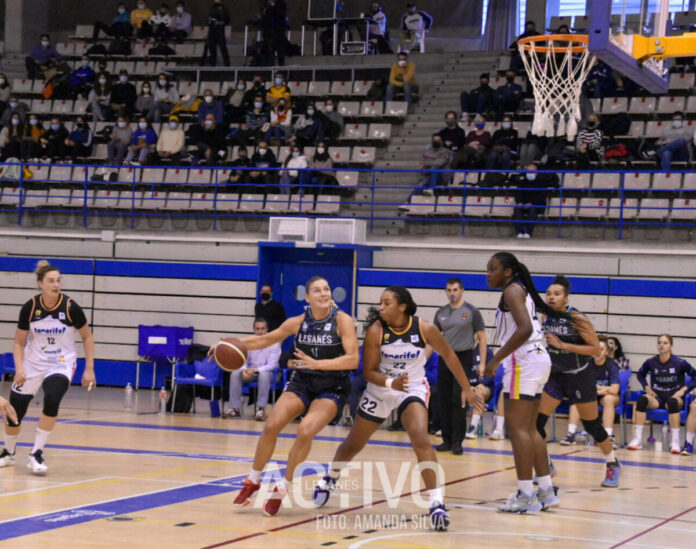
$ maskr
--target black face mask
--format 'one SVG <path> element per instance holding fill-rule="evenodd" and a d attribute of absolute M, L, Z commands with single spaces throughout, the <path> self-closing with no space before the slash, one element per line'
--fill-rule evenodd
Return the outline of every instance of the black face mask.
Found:
<path fill-rule="evenodd" d="M 437 149 L 441 148 L 442 144 L 440 141 L 433 141 L 432 144 L 433 148 Z"/>
<path fill-rule="evenodd" d="M 446 121 L 447 126 L 454 127 L 456 124 L 456 120 L 448 119 Z"/>
<path fill-rule="evenodd" d="M 271 294 L 264 292 L 265 293 L 261 293 L 261 296 L 262 300 L 267 301 L 271 299 Z"/>
<path fill-rule="evenodd" d="M 597 127 L 598 125 L 599 124 L 595 121 L 589 121 L 587 125 L 588 128 L 593 129 Z"/>
<path fill-rule="evenodd" d="M 80 123 L 76 124 L 77 128 L 80 129 L 84 129 L 85 125 L 86 124 Z"/>
<path fill-rule="evenodd" d="M 511 84 L 514 83 L 514 77 L 506 77 L 506 81 Z"/>

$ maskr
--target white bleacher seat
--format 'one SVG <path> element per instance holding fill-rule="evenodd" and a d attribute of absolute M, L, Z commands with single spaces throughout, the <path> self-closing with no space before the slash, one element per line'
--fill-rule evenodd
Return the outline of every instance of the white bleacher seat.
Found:
<path fill-rule="evenodd" d="M 193 26 L 191 32 L 188 37 L 191 40 L 206 40 L 208 33 L 208 25 L 201 25 L 199 26 Z"/>
<path fill-rule="evenodd" d="M 173 45 L 177 57 L 181 57 L 190 58 L 195 55 L 195 44 L 191 43 L 185 43 Z"/>
<path fill-rule="evenodd" d="M 384 114 L 387 116 L 393 116 L 401 118 L 407 117 L 408 103 L 404 101 L 388 101 L 386 104 Z"/>
<path fill-rule="evenodd" d="M 646 124 L 644 136 L 647 138 L 655 138 L 659 137 L 663 134 L 665 130 L 671 127 L 671 121 L 667 121 L 650 120 Z"/>
<path fill-rule="evenodd" d="M 329 147 L 329 153 L 334 163 L 347 163 L 350 161 L 350 157 L 351 147 L 334 147 Z"/>
<path fill-rule="evenodd" d="M 685 106 L 685 98 L 682 96 L 660 96 L 658 99 L 657 108 L 656 112 L 659 114 L 671 114 L 677 111 L 683 111 Z"/>
<path fill-rule="evenodd" d="M 48 208 L 54 208 L 65 207 L 69 205 L 71 197 L 71 189 L 66 187 L 51 187 L 48 192 L 48 196 L 46 204 Z M 75 192 L 80 192 L 79 190 Z"/>
<path fill-rule="evenodd" d="M 189 170 L 180 168 L 168 168 L 165 173 L 163 181 L 166 183 L 184 184 L 187 183 L 188 175 Z"/>
<path fill-rule="evenodd" d="M 1 188 L 2 193 L 0 196 L 0 204 L 5 206 L 14 207 L 18 206 L 20 200 L 21 194 L 21 190 L 18 185 L 14 184 L 12 186 Z"/>
<path fill-rule="evenodd" d="M 369 125 L 368 136 L 369 139 L 385 140 L 389 140 L 391 137 L 391 130 L 392 128 L 391 124 L 385 124 L 373 123 Z"/>
<path fill-rule="evenodd" d="M 338 105 L 338 112 L 345 117 L 354 117 L 358 116 L 360 108 L 360 103 L 356 101 L 341 101 Z"/>
<path fill-rule="evenodd" d="M 165 209 L 166 205 L 166 200 L 167 196 L 166 192 L 156 190 L 154 191 L 148 191 L 144 192 L 143 197 L 141 208 L 147 210 L 161 210 Z"/>
<path fill-rule="evenodd" d="M 139 183 L 142 175 L 142 170 L 132 167 L 121 167 L 118 171 L 117 181 L 121 183 L 131 184 L 135 182 L 135 183 Z"/>
<path fill-rule="evenodd" d="M 277 151 L 275 151 L 277 161 L 281 164 L 284 163 L 287 158 L 290 154 L 290 147 L 288 146 L 280 146 Z"/>
<path fill-rule="evenodd" d="M 303 211 L 308 211 L 314 206 L 312 202 L 308 207 L 307 202 L 311 199 L 312 195 L 302 194 L 304 195 L 294 194 L 290 196 L 287 212 L 295 214 L 300 213 L 301 206 Z"/>
<path fill-rule="evenodd" d="M 492 202 L 492 197 L 488 196 L 475 195 L 467 193 L 464 209 L 464 213 L 465 217 L 486 217 L 490 214 Z"/>
<path fill-rule="evenodd" d="M 577 217 L 586 218 L 604 218 L 607 214 L 608 204 L 609 200 L 607 198 L 595 197 L 582 197 L 579 204 Z"/>
<path fill-rule="evenodd" d="M 176 67 L 176 61 L 167 60 L 165 61 L 158 61 L 156 64 L 156 69 L 155 74 L 159 74 L 163 72 L 168 72 L 170 68 L 172 68 Z"/>
<path fill-rule="evenodd" d="M 564 197 L 561 199 L 558 195 L 550 199 L 549 205 L 546 216 L 549 218 L 563 218 L 574 217 L 576 213 L 578 200 L 573 197 Z"/>
<path fill-rule="evenodd" d="M 655 173 L 653 177 L 651 190 L 680 190 L 681 186 L 682 174 L 678 173 Z M 660 197 L 671 198 L 672 195 L 666 193 L 662 193 L 657 195 Z"/>
<path fill-rule="evenodd" d="M 365 139 L 367 136 L 368 124 L 356 124 L 352 123 L 344 125 L 344 131 L 343 138 L 350 139 Z"/>
<path fill-rule="evenodd" d="M 645 198 L 640 200 L 639 219 L 644 220 L 658 220 L 665 219 L 669 214 L 669 199 L 665 198 Z"/>
<path fill-rule="evenodd" d="M 118 75 L 121 70 L 126 70 L 130 76 L 134 71 L 134 61 L 120 60 L 115 62 L 114 67 L 114 75 Z"/>
<path fill-rule="evenodd" d="M 94 208 L 103 209 L 111 209 L 117 207 L 120 197 L 120 192 L 115 189 L 98 189 L 95 193 L 95 197 L 93 205 Z"/>
<path fill-rule="evenodd" d="M 695 73 L 682 73 L 671 73 L 669 77 L 669 90 L 687 90 L 693 88 L 695 84 Z"/>
<path fill-rule="evenodd" d="M 52 113 L 64 115 L 71 114 L 74 112 L 74 104 L 73 100 L 67 100 L 63 99 L 59 100 L 57 99 L 53 101 L 52 109 Z"/>
<path fill-rule="evenodd" d="M 444 216 L 461 217 L 462 215 L 463 196 L 448 196 L 442 195 L 437 197 L 436 204 L 436 208 L 434 214 L 437 216 Z"/>
<path fill-rule="evenodd" d="M 340 210 L 340 197 L 332 195 L 317 195 L 315 204 L 314 213 L 320 215 L 337 215 Z"/>
<path fill-rule="evenodd" d="M 220 91 L 221 83 L 218 81 L 202 81 L 200 85 L 200 92 L 202 96 L 206 89 L 210 89 L 213 93 L 214 97 L 220 95 Z"/>
<path fill-rule="evenodd" d="M 406 215 L 413 216 L 427 216 L 432 215 L 435 211 L 436 197 L 432 196 L 415 195 L 410 198 L 409 203 L 400 208 L 405 210 Z"/>
<path fill-rule="evenodd" d="M 59 166 L 53 165 L 50 170 L 49 180 L 53 182 L 68 182 L 72 181 L 72 166 L 67 165 L 63 166 L 57 165 Z"/>
<path fill-rule="evenodd" d="M 358 187 L 359 172 L 337 171 L 332 173 L 337 179 L 339 186 L 348 187 Z"/>
<path fill-rule="evenodd" d="M 683 191 L 687 191 L 692 192 L 696 191 L 696 172 L 692 171 L 684 174 L 682 188 Z"/>
<path fill-rule="evenodd" d="M 558 27 L 562 25 L 567 25 L 570 29 L 572 26 L 572 16 L 552 16 L 549 25 L 549 30 L 554 33 L 558 28 Z"/>
<path fill-rule="evenodd" d="M 495 196 L 493 200 L 490 215 L 493 218 L 508 218 L 512 217 L 515 204 L 515 199 L 511 196 Z"/>
<path fill-rule="evenodd" d="M 25 94 L 32 93 L 33 85 L 33 80 L 29 79 L 14 79 L 12 85 L 12 92 L 16 94 Z"/>
<path fill-rule="evenodd" d="M 686 112 L 691 113 L 696 112 L 696 96 L 691 96 L 687 97 L 686 108 Z"/>
<path fill-rule="evenodd" d="M 150 78 L 154 78 L 156 73 L 156 68 L 157 63 L 155 61 L 146 60 L 142 61 L 138 61 L 135 66 L 134 71 L 137 74 L 149 76 Z M 140 85 L 137 90 L 140 94 Z"/>
<path fill-rule="evenodd" d="M 623 219 L 633 219 L 637 216 L 638 210 L 638 198 L 624 198 L 622 203 L 620 198 L 611 198 L 609 205 L 608 217 L 611 219 L 620 219 L 622 208 L 623 205 Z"/>
<path fill-rule="evenodd" d="M 642 121 L 638 121 L 632 120 L 628 134 L 630 137 L 639 138 L 643 137 L 645 133 L 645 123 Z"/>
<path fill-rule="evenodd" d="M 374 117 L 378 117 L 383 115 L 384 104 L 379 101 L 364 101 L 361 103 L 360 116 Z"/>
<path fill-rule="evenodd" d="M 691 198 L 675 198 L 672 203 L 671 220 L 688 220 L 692 221 L 696 220 L 696 200 Z"/>
<path fill-rule="evenodd" d="M 26 189 L 25 187 L 24 192 L 24 203 L 23 201 L 24 208 L 30 209 L 39 208 L 45 207 L 47 205 L 48 193 L 48 189 L 38 189 L 32 188 Z"/>
<path fill-rule="evenodd" d="M 191 192 L 173 191 L 167 192 L 167 199 L 165 209 L 170 210 L 174 210 L 178 211 L 183 210 L 188 210 L 189 208 L 191 197 Z"/>
<path fill-rule="evenodd" d="M 138 209 L 142 207 L 143 191 L 135 191 L 131 190 L 122 190 L 119 194 L 119 199 L 114 209 L 127 210 Z"/>
<path fill-rule="evenodd" d="M 47 114 L 51 112 L 52 104 L 52 100 L 48 99 L 33 99 L 31 105 L 30 112 L 41 114 Z"/>
<path fill-rule="evenodd" d="M 92 38 L 93 34 L 93 25 L 82 24 L 78 24 L 76 27 L 74 36 L 78 38 Z"/>
<path fill-rule="evenodd" d="M 343 96 L 347 96 L 352 95 L 353 81 L 334 81 L 331 85 L 330 91 L 330 95 Z"/>
<path fill-rule="evenodd" d="M 208 169 L 200 169 L 187 170 L 189 171 L 188 182 L 189 185 L 208 185 L 211 183 L 211 179 L 212 171 Z"/>
<path fill-rule="evenodd" d="M 290 195 L 286 194 L 268 194 L 266 197 L 266 201 L 263 210 L 264 213 L 287 213 L 289 206 Z"/>
<path fill-rule="evenodd" d="M 196 96 L 198 95 L 198 83 L 190 81 L 180 81 L 177 88 L 180 96 L 184 95 L 189 94 Z"/>
<path fill-rule="evenodd" d="M 357 146 L 353 148 L 353 152 L 351 162 L 358 163 L 368 164 L 372 164 L 375 162 L 376 154 L 376 147 L 363 147 Z"/>
<path fill-rule="evenodd" d="M 594 112 L 598 112 L 600 111 L 601 103 L 601 99 L 597 98 L 590 98 L 589 100 L 592 107 L 592 111 Z"/>
<path fill-rule="evenodd" d="M 234 211 L 238 210 L 239 206 L 239 193 L 218 193 L 215 200 L 215 207 L 217 211 L 222 212 L 227 212 Z"/>
<path fill-rule="evenodd" d="M 367 80 L 362 81 L 358 80 L 353 83 L 353 89 L 352 94 L 356 96 L 365 96 L 368 92 L 374 82 L 372 81 L 365 81 Z"/>
<path fill-rule="evenodd" d="M 308 83 L 307 95 L 312 96 L 316 96 L 321 97 L 329 95 L 330 89 L 330 82 L 326 81 L 312 81 Z"/>
<path fill-rule="evenodd" d="M 562 179 L 562 187 L 565 189 L 588 189 L 591 187 L 592 179 L 592 174 L 588 173 L 566 173 Z"/>
<path fill-rule="evenodd" d="M 632 114 L 651 114 L 655 111 L 656 105 L 656 97 L 633 97 L 630 103 L 628 112 Z"/>
<path fill-rule="evenodd" d="M 87 100 L 85 99 L 76 99 L 73 105 L 73 113 L 76 114 L 84 114 L 89 104 Z"/>
<path fill-rule="evenodd" d="M 592 190 L 614 191 L 619 189 L 621 174 L 617 173 L 594 173 L 592 180 Z"/>
<path fill-rule="evenodd" d="M 205 50 L 205 44 L 202 42 L 197 42 L 193 44 L 193 57 L 196 58 L 201 58 Z"/>
<path fill-rule="evenodd" d="M 70 57 L 75 55 L 75 44 L 72 42 L 60 42 L 55 45 L 57 51 L 61 56 L 66 57 Z"/>
<path fill-rule="evenodd" d="M 68 206 L 72 209 L 81 209 L 85 207 L 85 204 L 89 209 L 93 205 L 95 193 L 94 189 L 88 189 L 86 197 L 84 191 L 80 189 L 75 191 L 71 193 L 71 197 Z"/>
<path fill-rule="evenodd" d="M 79 42 L 75 43 L 74 55 L 80 57 L 86 54 L 87 50 L 93 45 L 92 43 L 83 41 L 84 42 Z M 102 43 L 106 48 L 109 43 L 103 42 Z"/>
<path fill-rule="evenodd" d="M 518 131 L 518 135 L 520 139 L 524 139 L 528 133 L 531 129 L 532 123 L 528 121 L 518 121 L 513 123 L 513 128 Z"/>
<path fill-rule="evenodd" d="M 674 13 L 674 27 L 687 28 L 696 25 L 696 11 L 678 11 Z M 688 1 L 686 4 L 688 5 Z"/>
<path fill-rule="evenodd" d="M 35 79 L 33 81 L 31 93 L 41 95 L 45 86 L 46 85 L 42 79 Z"/>
<path fill-rule="evenodd" d="M 584 33 L 589 29 L 590 23 L 590 17 L 587 15 L 576 15 L 573 23 L 573 27 L 574 32 Z"/>
<path fill-rule="evenodd" d="M 264 194 L 248 193 L 242 193 L 239 204 L 239 212 L 256 212 L 262 210 L 264 205 Z"/>
<path fill-rule="evenodd" d="M 92 153 L 90 157 L 95 159 L 106 160 L 108 157 L 108 145 L 105 143 L 96 143 L 93 147 Z"/>
<path fill-rule="evenodd" d="M 607 97 L 602 100 L 601 113 L 603 114 L 624 113 L 628 111 L 628 106 L 629 98 L 625 97 Z"/>
<path fill-rule="evenodd" d="M 215 195 L 213 192 L 194 192 L 191 196 L 191 202 L 189 208 L 191 210 L 202 211 L 209 210 L 213 210 L 213 203 Z"/>
<path fill-rule="evenodd" d="M 162 183 L 164 179 L 165 169 L 163 168 L 143 168 L 142 171 L 142 183 L 147 184 L 158 183 Z"/>
<path fill-rule="evenodd" d="M 455 172 L 451 185 L 452 186 L 466 186 L 477 185 L 479 181 L 479 173 L 475 172 Z"/>
<path fill-rule="evenodd" d="M 307 95 L 308 82 L 304 81 L 296 81 L 294 82 L 288 82 L 288 86 L 290 89 L 292 96 L 303 96 Z"/>

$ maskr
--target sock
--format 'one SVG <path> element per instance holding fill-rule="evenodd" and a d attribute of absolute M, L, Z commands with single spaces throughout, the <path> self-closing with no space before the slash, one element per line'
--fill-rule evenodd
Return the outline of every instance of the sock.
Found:
<path fill-rule="evenodd" d="M 519 491 L 525 495 L 530 496 L 534 493 L 533 480 L 518 480 L 518 487 Z"/>
<path fill-rule="evenodd" d="M 14 454 L 16 450 L 16 446 L 18 438 L 18 435 L 11 435 L 5 434 L 4 441 L 5 447 L 10 454 Z"/>
<path fill-rule="evenodd" d="M 503 432 L 505 419 L 504 416 L 496 416 L 496 424 L 495 429 L 496 431 Z"/>
<path fill-rule="evenodd" d="M 36 436 L 34 445 L 31 451 L 32 454 L 38 451 L 43 449 L 52 431 L 47 431 L 37 428 L 36 432 Z"/>
<path fill-rule="evenodd" d="M 480 421 L 481 417 L 480 415 L 476 414 L 472 414 L 470 428 L 476 429 L 474 428 L 478 427 L 478 425 Z"/>
<path fill-rule="evenodd" d="M 552 483 L 551 477 L 550 475 L 547 475 L 543 476 L 539 476 L 538 479 L 538 484 L 540 489 L 544 491 L 547 491 L 552 488 L 553 484 Z"/>
<path fill-rule="evenodd" d="M 608 463 L 612 463 L 616 462 L 616 458 L 614 450 L 610 450 L 612 451 L 610 453 L 605 455 L 606 461 Z"/>
<path fill-rule="evenodd" d="M 260 482 L 260 478 L 263 471 L 259 471 L 252 469 L 248 476 L 249 480 L 254 483 L 258 484 Z"/>
<path fill-rule="evenodd" d="M 333 465 L 327 469 L 327 473 L 329 477 L 335 480 L 339 478 L 340 474 L 340 470 L 339 470 Z"/>
<path fill-rule="evenodd" d="M 606 431 L 610 438 L 611 437 L 613 436 L 613 428 L 605 428 Z"/>
<path fill-rule="evenodd" d="M 575 424 L 568 424 L 568 434 L 571 435 L 575 434 L 577 430 L 577 425 Z"/>
<path fill-rule="evenodd" d="M 282 491 L 286 492 L 289 491 L 290 485 L 291 487 L 292 482 L 284 477 L 283 477 L 279 483 L 278 484 L 278 488 Z"/>
<path fill-rule="evenodd" d="M 679 446 L 680 442 L 680 428 L 672 428 L 671 430 L 672 446 Z"/>
<path fill-rule="evenodd" d="M 635 437 L 639 439 L 639 440 L 642 439 L 643 430 L 643 426 L 641 425 L 636 425 L 634 431 L 634 433 Z"/>
<path fill-rule="evenodd" d="M 430 500 L 431 506 L 442 504 L 443 500 L 442 488 L 437 488 L 435 489 L 427 490 L 426 492 Z"/>
<path fill-rule="evenodd" d="M 688 432 L 686 434 L 686 442 L 692 445 L 696 436 L 696 433 L 692 433 Z M 6 444 L 7 446 L 7 441 Z"/>

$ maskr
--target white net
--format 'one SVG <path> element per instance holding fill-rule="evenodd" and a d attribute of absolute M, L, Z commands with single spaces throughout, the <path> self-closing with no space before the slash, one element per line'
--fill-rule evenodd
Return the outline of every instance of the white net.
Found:
<path fill-rule="evenodd" d="M 581 119 L 580 108 L 580 98 L 583 84 L 594 62 L 594 57 L 589 54 L 588 48 L 581 43 L 568 40 L 553 40 L 549 37 L 539 41 L 526 42 L 519 44 L 520 53 L 528 76 L 533 86 L 535 105 L 535 111 L 532 129 L 533 134 L 540 136 L 544 135 L 549 137 L 566 135 L 568 140 L 574 140 L 577 133 L 578 123 Z"/>

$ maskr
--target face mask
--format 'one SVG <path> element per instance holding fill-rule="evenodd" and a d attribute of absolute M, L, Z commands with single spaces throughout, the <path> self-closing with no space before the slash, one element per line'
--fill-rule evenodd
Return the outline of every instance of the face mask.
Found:
<path fill-rule="evenodd" d="M 488 80 L 483 79 L 481 80 L 480 81 L 480 85 L 483 86 L 487 86 L 489 82 Z"/>
<path fill-rule="evenodd" d="M 280 110 L 284 110 L 286 106 L 286 104 L 284 103 L 279 103 L 278 106 Z"/>
<path fill-rule="evenodd" d="M 509 130 L 512 126 L 513 125 L 509 122 L 503 122 L 502 124 L 502 128 L 507 130 L 508 128 Z"/>
<path fill-rule="evenodd" d="M 143 130 L 147 129 L 147 123 L 145 122 L 139 122 L 139 124 L 138 125 L 141 130 Z"/>
<path fill-rule="evenodd" d="M 14 109 L 15 108 L 19 105 L 18 104 L 17 102 L 10 102 L 10 107 Z"/>
<path fill-rule="evenodd" d="M 534 181 L 536 178 L 536 174 L 532 173 L 528 173 L 527 175 L 526 173 L 526 179 L 529 181 Z"/>
<path fill-rule="evenodd" d="M 213 121 L 211 120 L 205 120 L 204 123 L 205 126 L 208 127 L 212 127 L 213 123 Z"/>
<path fill-rule="evenodd" d="M 407 65 L 407 61 L 403 60 L 399 60 L 401 61 L 398 61 L 398 65 L 402 67 L 405 67 Z"/>
<path fill-rule="evenodd" d="M 266 153 L 267 152 L 265 148 L 259 148 L 258 151 L 259 155 L 264 156 Z"/>
<path fill-rule="evenodd" d="M 20 122 L 20 120 L 16 118 L 13 118 L 11 121 L 12 125 L 18 125 Z"/>
<path fill-rule="evenodd" d="M 592 121 L 588 121 L 588 128 L 596 128 L 598 125 L 597 121 L 591 120 Z"/>
<path fill-rule="evenodd" d="M 143 93 L 147 95 L 148 94 L 150 93 L 150 88 L 143 88 Z"/>
<path fill-rule="evenodd" d="M 99 84 L 104 85 L 106 83 L 106 79 L 102 79 L 104 78 L 98 80 Z"/>
<path fill-rule="evenodd" d="M 241 84 L 237 86 L 237 90 L 242 91 L 244 91 L 246 87 L 244 84 Z"/>
<path fill-rule="evenodd" d="M 511 84 L 514 83 L 514 77 L 506 77 L 506 81 Z"/>
<path fill-rule="evenodd" d="M 180 14 L 184 12 L 184 7 L 182 6 L 177 6 L 177 8 L 176 8 L 178 13 L 180 13 Z"/>
<path fill-rule="evenodd" d="M 6 81 L 4 78 L 0 78 L 0 85 L 4 85 Z"/>
<path fill-rule="evenodd" d="M 128 77 L 126 76 L 121 76 L 120 78 L 120 82 L 125 83 L 128 81 Z"/>
<path fill-rule="evenodd" d="M 51 128 L 53 131 L 57 131 L 58 130 L 60 126 L 57 124 L 53 124 L 52 123 Z"/>
<path fill-rule="evenodd" d="M 683 123 L 682 120 L 673 120 L 672 125 L 675 128 L 681 128 Z"/>
<path fill-rule="evenodd" d="M 145 9 L 145 4 L 143 3 L 139 3 L 138 6 L 138 8 L 142 10 L 143 9 Z"/>
<path fill-rule="evenodd" d="M 446 119 L 446 124 L 451 127 L 455 126 L 456 124 L 456 120 L 450 119 Z"/>
<path fill-rule="evenodd" d="M 254 81 L 254 87 L 257 88 L 262 86 L 262 82 L 260 81 Z"/>
<path fill-rule="evenodd" d="M 262 295 L 261 296 L 262 300 L 267 301 L 271 299 L 271 295 L 269 293 L 265 292 L 260 294 Z"/>
<path fill-rule="evenodd" d="M 332 105 L 326 105 L 326 111 L 329 112 L 333 112 L 334 110 L 334 106 Z"/>
<path fill-rule="evenodd" d="M 313 116 L 315 111 L 312 109 L 308 110 L 307 109 L 307 114 L 309 117 Z"/>
<path fill-rule="evenodd" d="M 159 80 L 159 86 L 164 87 L 167 83 L 167 81 L 165 80 Z"/>
<path fill-rule="evenodd" d="M 48 47 L 49 46 L 49 42 L 47 41 L 41 41 L 41 45 L 44 47 Z"/>
<path fill-rule="evenodd" d="M 125 13 L 125 9 L 123 8 L 119 8 L 118 11 L 119 14 L 123 14 Z"/>
<path fill-rule="evenodd" d="M 284 81 L 280 78 L 276 78 L 275 80 L 275 84 L 278 86 L 281 86 L 283 82 Z"/>
<path fill-rule="evenodd" d="M 83 67 L 87 67 L 89 65 L 89 61 L 87 60 L 83 60 L 82 59 L 81 64 Z"/>
<path fill-rule="evenodd" d="M 292 153 L 292 157 L 296 158 L 299 157 L 300 154 L 299 151 L 293 151 Z"/>
<path fill-rule="evenodd" d="M 433 141 L 432 144 L 433 148 L 438 149 L 442 146 L 442 145 L 441 141 Z"/>
<path fill-rule="evenodd" d="M 178 123 L 176 122 L 170 122 L 169 125 L 170 129 L 174 130 L 177 129 L 178 125 Z"/>
<path fill-rule="evenodd" d="M 30 119 L 30 125 L 34 126 L 38 124 L 38 120 L 36 119 Z"/>
<path fill-rule="evenodd" d="M 205 96 L 204 100 L 205 100 L 206 103 L 212 103 L 213 99 L 213 97 L 211 96 Z"/>
<path fill-rule="evenodd" d="M 317 153 L 320 154 L 324 154 L 325 150 L 325 148 L 323 147 L 318 147 L 316 150 Z"/>
<path fill-rule="evenodd" d="M 119 120 L 118 125 L 121 128 L 125 128 L 127 124 L 126 123 L 125 121 L 120 121 Z"/>
<path fill-rule="evenodd" d="M 477 123 L 475 127 L 478 129 L 484 129 L 485 125 L 485 123 Z"/>
<path fill-rule="evenodd" d="M 83 123 L 77 123 L 76 126 L 78 129 L 83 129 L 85 128 L 85 124 Z"/>

